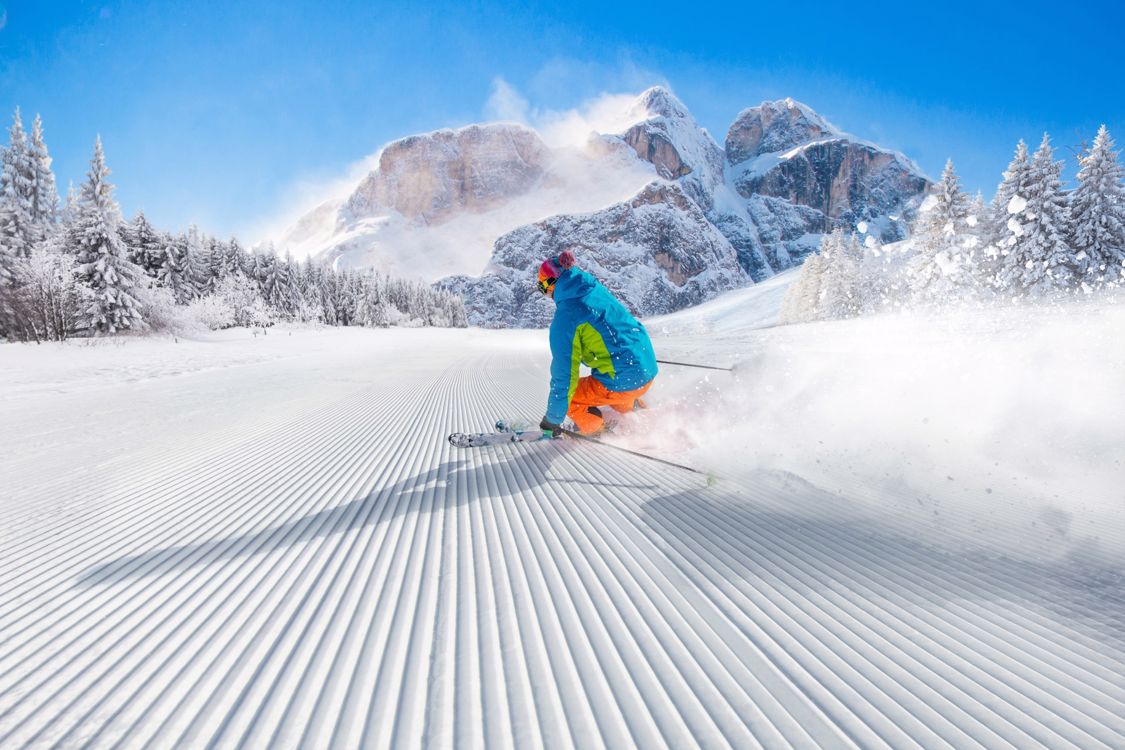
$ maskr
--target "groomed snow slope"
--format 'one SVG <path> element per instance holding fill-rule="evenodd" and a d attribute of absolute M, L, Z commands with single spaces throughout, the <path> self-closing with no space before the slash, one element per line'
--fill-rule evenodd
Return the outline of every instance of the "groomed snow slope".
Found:
<path fill-rule="evenodd" d="M 967 314 L 955 325 L 893 318 L 753 330 L 769 319 L 764 286 L 716 302 L 712 324 L 706 309 L 652 322 L 662 357 L 739 361 L 735 376 L 666 368 L 649 412 L 631 416 L 616 441 L 717 472 L 715 481 L 598 446 L 566 440 L 459 452 L 443 439 L 452 430 L 486 430 L 497 417 L 540 417 L 545 399 L 547 356 L 542 332 L 360 330 L 228 332 L 211 340 L 0 348 L 0 747 L 849 747 L 1124 747 L 1125 743 L 1125 500 L 1122 496 L 1122 306 L 1082 306 L 1055 328 L 1030 310 L 1005 322 L 990 314 Z M 965 384 L 991 374 L 1010 391 L 974 400 Z M 1023 450 L 1049 437 L 1061 461 L 1052 472 L 1038 466 L 1047 449 Z M 1008 424 L 1008 410 L 1038 405 L 1050 413 Z M 1080 386 L 1081 396 L 1053 391 L 1060 380 Z M 1102 339 L 1118 346 L 1082 355 Z M 736 324 L 743 303 L 755 323 Z M 1051 400 L 1026 386 L 1041 381 Z M 1075 383 L 1079 363 L 1094 366 Z"/>

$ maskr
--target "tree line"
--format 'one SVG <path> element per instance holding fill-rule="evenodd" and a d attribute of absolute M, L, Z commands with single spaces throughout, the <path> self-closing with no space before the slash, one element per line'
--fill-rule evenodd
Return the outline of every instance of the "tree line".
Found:
<path fill-rule="evenodd" d="M 1063 162 L 1056 159 L 1047 134 L 1033 155 L 1021 139 L 989 206 L 979 194 L 972 199 L 962 190 L 951 159 L 947 162 L 941 178 L 922 202 L 910 239 L 898 251 L 882 247 L 870 236 L 862 244 L 857 236 L 838 229 L 824 238 L 819 252 L 807 258 L 783 302 L 782 322 L 801 322 L 848 317 L 907 306 L 942 306 L 967 301 L 999 300 L 1010 302 L 1051 299 L 1125 286 L 1125 173 L 1111 136 L 1103 124 L 1093 142 L 1080 153 L 1076 187 L 1066 191 L 1061 177 Z"/>
<path fill-rule="evenodd" d="M 96 141 L 89 171 L 79 191 L 69 188 L 65 202 L 60 200 L 39 116 L 27 134 L 17 108 L 8 144 L 0 156 L 0 337 L 20 341 L 62 340 L 74 335 L 98 335 L 165 330 L 202 325 L 214 329 L 236 326 L 267 326 L 282 320 L 345 326 L 468 326 L 461 297 L 422 283 L 393 278 L 375 271 L 335 270 L 330 263 L 280 258 L 271 246 L 264 252 L 248 252 L 235 238 L 226 241 L 204 235 L 196 226 L 178 234 L 153 227 L 141 211 L 130 221 L 124 220 L 116 203 L 100 137 Z"/>

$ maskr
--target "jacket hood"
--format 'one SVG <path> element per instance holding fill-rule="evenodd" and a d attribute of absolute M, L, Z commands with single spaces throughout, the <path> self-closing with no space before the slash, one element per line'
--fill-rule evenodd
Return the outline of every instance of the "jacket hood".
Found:
<path fill-rule="evenodd" d="M 571 268 L 564 271 L 555 284 L 554 299 L 556 303 L 566 300 L 581 298 L 594 289 L 598 283 L 592 275 L 575 268 Z"/>

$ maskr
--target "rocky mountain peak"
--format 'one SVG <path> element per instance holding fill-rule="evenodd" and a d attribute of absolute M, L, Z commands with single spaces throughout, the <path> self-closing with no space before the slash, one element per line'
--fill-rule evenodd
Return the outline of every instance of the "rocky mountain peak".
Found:
<path fill-rule="evenodd" d="M 348 200 L 346 206 L 353 218 L 361 218 L 393 210 L 409 220 L 430 224 L 437 223 L 460 211 L 480 212 L 494 207 L 528 190 L 544 173 L 550 150 L 535 131 L 518 124 L 492 123 L 470 126 L 456 130 L 446 129 L 409 137 L 388 144 L 381 153 L 378 168 L 367 176 Z"/>
<path fill-rule="evenodd" d="M 631 147 L 639 158 L 652 164 L 660 177 L 671 181 L 686 177 L 685 188 L 701 205 L 708 206 L 713 188 L 721 179 L 723 167 L 723 152 L 706 131 L 699 126 L 684 104 L 667 89 L 657 86 L 644 91 L 637 99 L 630 111 L 630 115 L 637 123 L 620 135 L 621 140 Z"/>
<path fill-rule="evenodd" d="M 809 107 L 790 98 L 763 102 L 759 106 L 746 109 L 740 113 L 728 131 L 725 143 L 727 157 L 731 165 L 736 165 L 764 154 L 786 151 L 796 146 L 815 140 L 842 135 L 840 131 Z"/>
<path fill-rule="evenodd" d="M 660 117 L 682 119 L 691 117 L 687 107 L 669 90 L 661 86 L 653 86 L 640 94 L 629 112 L 638 120 Z"/>

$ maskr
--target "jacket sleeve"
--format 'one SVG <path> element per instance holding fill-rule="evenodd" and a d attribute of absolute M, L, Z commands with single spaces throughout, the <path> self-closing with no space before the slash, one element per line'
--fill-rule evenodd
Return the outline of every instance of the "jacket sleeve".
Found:
<path fill-rule="evenodd" d="M 563 310 L 557 310 L 550 328 L 549 340 L 552 356 L 550 389 L 546 416 L 549 422 L 560 424 L 566 416 L 572 396 L 578 384 L 581 358 L 580 346 L 576 335 L 578 321 L 572 316 L 565 314 Z"/>

